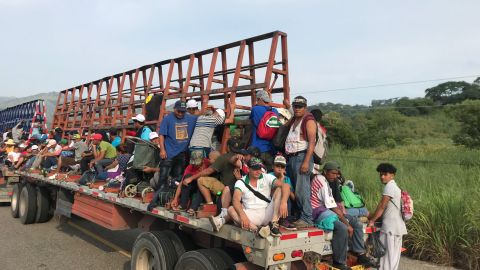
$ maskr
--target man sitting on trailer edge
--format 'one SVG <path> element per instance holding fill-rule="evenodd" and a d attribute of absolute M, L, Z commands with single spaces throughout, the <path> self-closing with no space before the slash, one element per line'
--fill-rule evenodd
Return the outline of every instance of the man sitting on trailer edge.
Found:
<path fill-rule="evenodd" d="M 117 155 L 116 148 L 111 145 L 111 144 L 107 142 L 102 140 L 103 136 L 97 133 L 92 136 L 92 142 L 94 146 L 93 149 L 94 159 L 90 163 L 90 167 L 95 167 L 98 176 L 99 175 L 105 172 L 105 167 L 111 164 L 116 159 Z"/>
<path fill-rule="evenodd" d="M 233 197 L 233 206 L 228 207 L 228 215 L 209 218 L 214 231 L 218 232 L 223 225 L 230 220 L 232 220 L 244 229 L 254 231 L 264 238 L 271 234 L 272 236 L 277 237 L 281 235 L 278 222 L 280 217 L 286 218 L 288 214 L 288 210 L 287 203 L 290 192 L 290 187 L 281 181 L 277 181 L 275 175 L 263 173 L 264 165 L 260 159 L 254 157 L 248 163 L 249 169 L 249 173 L 242 178 L 237 170 L 236 177 L 238 179 L 235 184 L 235 189 Z"/>
<path fill-rule="evenodd" d="M 330 223 L 330 226 L 333 225 L 333 237 L 331 241 L 333 257 L 333 267 L 343 270 L 350 270 L 351 268 L 346 265 L 347 255 L 349 244 L 349 240 L 351 237 L 352 251 L 357 257 L 358 263 L 368 267 L 373 267 L 378 266 L 376 262 L 365 254 L 365 247 L 363 237 L 364 235 L 362 222 L 361 224 L 357 218 L 346 215 L 342 212 L 335 201 L 329 182 L 336 181 L 340 168 L 336 162 L 330 161 L 325 164 L 323 170 L 322 174 L 315 170 L 311 185 L 311 197 L 310 199 L 313 210 L 313 215 L 316 224 L 323 224 Z"/>

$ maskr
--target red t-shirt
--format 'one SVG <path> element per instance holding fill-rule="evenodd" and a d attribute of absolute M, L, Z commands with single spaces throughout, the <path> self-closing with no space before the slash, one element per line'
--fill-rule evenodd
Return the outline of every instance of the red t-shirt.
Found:
<path fill-rule="evenodd" d="M 205 158 L 202 165 L 197 167 L 190 164 L 187 166 L 185 170 L 183 175 L 184 177 L 187 175 L 194 175 L 198 173 L 202 170 L 209 167 L 210 165 L 209 159 Z"/>

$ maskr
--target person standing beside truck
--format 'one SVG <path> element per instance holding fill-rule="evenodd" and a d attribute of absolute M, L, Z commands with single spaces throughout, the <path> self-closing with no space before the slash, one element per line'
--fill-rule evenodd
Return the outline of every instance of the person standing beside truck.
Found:
<path fill-rule="evenodd" d="M 174 112 L 167 115 L 162 120 L 158 134 L 159 134 L 159 138 L 160 156 L 161 160 L 159 165 L 160 169 L 159 176 L 159 186 L 152 188 L 158 189 L 163 185 L 167 183 L 168 177 L 180 178 L 187 164 L 187 158 L 188 146 L 194 130 L 197 118 L 197 117 L 186 113 L 187 109 L 186 102 L 180 100 L 175 102 L 174 108 Z"/>
<path fill-rule="evenodd" d="M 380 232 L 380 238 L 386 250 L 386 254 L 380 259 L 380 270 L 394 270 L 398 269 L 401 255 L 402 240 L 403 236 L 407 234 L 407 229 L 401 213 L 401 190 L 397 185 L 394 179 L 397 170 L 391 163 L 380 163 L 376 169 L 379 174 L 380 180 L 384 186 L 382 197 L 374 213 L 369 216 L 369 226 L 373 226 L 378 219 L 382 218 L 382 226 Z"/>
<path fill-rule="evenodd" d="M 311 190 L 310 181 L 310 177 L 313 167 L 313 154 L 316 141 L 317 124 L 312 114 L 307 111 L 307 100 L 301 96 L 296 96 L 292 103 L 294 113 L 294 117 L 286 124 L 290 127 L 285 144 L 285 151 L 288 160 L 287 165 L 287 174 L 291 177 L 292 183 L 295 187 L 296 197 L 296 203 L 299 208 L 300 218 L 292 224 L 297 228 L 303 228 L 313 226 L 312 213 L 312 209 L 310 201 L 310 194 Z"/>

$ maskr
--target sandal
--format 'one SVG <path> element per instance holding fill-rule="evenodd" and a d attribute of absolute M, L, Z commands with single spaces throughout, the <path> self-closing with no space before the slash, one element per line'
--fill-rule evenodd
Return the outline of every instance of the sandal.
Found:
<path fill-rule="evenodd" d="M 178 213 L 184 211 L 181 206 L 176 206 L 178 207 L 173 207 L 171 208 L 171 212 Z"/>
<path fill-rule="evenodd" d="M 186 211 L 189 216 L 195 216 L 195 210 L 190 208 L 191 209 L 189 209 Z"/>

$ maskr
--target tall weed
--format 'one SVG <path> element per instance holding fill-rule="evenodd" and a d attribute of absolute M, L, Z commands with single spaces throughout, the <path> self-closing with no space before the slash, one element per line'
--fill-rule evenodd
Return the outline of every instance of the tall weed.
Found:
<path fill-rule="evenodd" d="M 480 151 L 468 149 L 452 145 L 448 139 L 441 139 L 436 141 L 426 141 L 418 140 L 409 145 L 392 148 L 363 149 L 347 150 L 337 147 L 331 150 L 329 159 L 338 161 L 346 178 L 354 180 L 356 188 L 364 197 L 368 208 L 373 210 L 380 199 L 383 187 L 375 170 L 379 162 L 391 162 L 398 168 L 396 179 L 399 186 L 409 192 L 414 199 L 415 207 L 414 219 L 406 223 L 409 233 L 405 238 L 404 245 L 412 257 L 445 265 L 452 265 L 465 269 L 480 269 Z"/>

